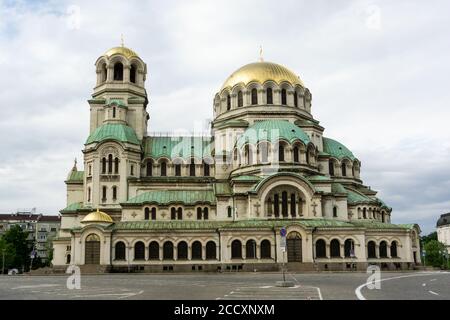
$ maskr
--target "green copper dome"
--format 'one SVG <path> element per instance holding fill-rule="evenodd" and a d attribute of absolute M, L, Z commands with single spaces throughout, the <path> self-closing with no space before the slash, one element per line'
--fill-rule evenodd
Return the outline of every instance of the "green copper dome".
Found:
<path fill-rule="evenodd" d="M 139 145 L 140 143 L 137 137 L 135 131 L 131 127 L 121 124 L 104 124 L 96 129 L 88 138 L 85 144 L 88 144 L 96 142 L 101 142 L 109 139 Z"/>
<path fill-rule="evenodd" d="M 339 159 L 348 158 L 352 160 L 352 161 L 356 159 L 356 158 L 353 154 L 349 149 L 339 142 L 335 140 L 329 138 L 323 137 L 323 151 L 331 156 Z"/>
<path fill-rule="evenodd" d="M 298 139 L 306 145 L 310 142 L 308 135 L 300 128 L 290 122 L 281 120 L 269 120 L 257 122 L 250 126 L 238 140 L 237 143 L 237 147 L 240 148 L 248 143 L 254 145 L 255 145 L 262 141 L 268 141 L 274 143 L 280 140 L 286 140 L 291 143 Z"/>

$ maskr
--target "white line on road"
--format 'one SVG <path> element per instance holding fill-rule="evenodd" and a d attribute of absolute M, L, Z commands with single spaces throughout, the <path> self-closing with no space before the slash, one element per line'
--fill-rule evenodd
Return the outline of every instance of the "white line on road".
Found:
<path fill-rule="evenodd" d="M 429 293 L 431 293 L 431 294 L 439 296 L 439 294 L 435 292 L 430 290 Z"/>
<path fill-rule="evenodd" d="M 11 288 L 12 290 L 19 289 L 25 289 L 38 288 L 49 287 L 53 287 L 60 286 L 57 284 L 38 284 L 40 285 L 36 285 L 20 286 Z"/>

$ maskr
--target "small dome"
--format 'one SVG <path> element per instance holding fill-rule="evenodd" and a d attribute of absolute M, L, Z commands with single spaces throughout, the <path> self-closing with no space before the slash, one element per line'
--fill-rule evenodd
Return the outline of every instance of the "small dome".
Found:
<path fill-rule="evenodd" d="M 237 141 L 237 147 L 240 148 L 247 143 L 255 145 L 262 141 L 267 141 L 274 143 L 281 139 L 286 140 L 291 143 L 296 140 L 301 140 L 306 146 L 310 141 L 308 135 L 299 127 L 287 121 L 281 120 L 267 120 L 257 122 L 246 130 Z"/>
<path fill-rule="evenodd" d="M 349 149 L 339 142 L 335 140 L 329 138 L 323 137 L 323 151 L 334 157 L 338 159 L 341 159 L 346 157 L 352 160 L 352 161 L 356 159 L 356 158 L 353 154 Z"/>
<path fill-rule="evenodd" d="M 230 75 L 223 85 L 221 90 L 227 88 L 231 88 L 240 83 L 246 85 L 253 81 L 262 84 L 270 80 L 279 84 L 285 80 L 293 85 L 299 85 L 304 87 L 304 84 L 296 74 L 283 66 L 272 62 L 256 62 L 245 65 Z"/>
<path fill-rule="evenodd" d="M 133 128 L 126 125 L 120 124 L 104 124 L 99 127 L 91 134 L 89 136 L 85 143 L 86 145 L 92 143 L 97 142 L 99 143 L 108 139 L 123 142 L 132 143 L 130 144 L 140 145 L 139 140 Z"/>
<path fill-rule="evenodd" d="M 441 216 L 437 222 L 437 227 L 448 225 L 450 225 L 450 213 L 445 214 L 441 215 Z"/>
<path fill-rule="evenodd" d="M 133 57 L 137 57 L 139 58 L 138 54 L 132 50 L 126 47 L 120 46 L 109 49 L 105 54 L 103 54 L 109 58 L 114 55 L 119 54 L 124 56 L 128 59 L 130 59 Z"/>
<path fill-rule="evenodd" d="M 83 218 L 81 222 L 84 223 L 92 223 L 96 222 L 105 223 L 113 223 L 113 221 L 111 217 L 107 214 L 104 212 L 99 211 L 98 207 L 97 210 L 90 213 Z"/>

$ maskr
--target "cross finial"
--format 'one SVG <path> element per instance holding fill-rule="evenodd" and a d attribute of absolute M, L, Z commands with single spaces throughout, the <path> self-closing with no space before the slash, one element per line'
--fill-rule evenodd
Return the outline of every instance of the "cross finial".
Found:
<path fill-rule="evenodd" d="M 75 158 L 74 161 L 74 165 L 72 169 L 72 171 L 77 171 L 77 158 Z"/>
<path fill-rule="evenodd" d="M 121 46 L 124 47 L 124 38 L 122 33 L 121 36 Z"/>
<path fill-rule="evenodd" d="M 263 62 L 264 61 L 263 56 L 263 48 L 261 44 L 259 54 L 259 58 L 260 62 Z"/>

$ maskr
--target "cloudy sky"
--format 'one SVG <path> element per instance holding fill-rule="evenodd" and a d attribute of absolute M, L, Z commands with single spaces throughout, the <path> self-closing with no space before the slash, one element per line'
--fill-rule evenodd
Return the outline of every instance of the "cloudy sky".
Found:
<path fill-rule="evenodd" d="M 65 180 L 76 156 L 82 163 L 81 149 L 88 134 L 89 108 L 87 103 L 96 79 L 94 61 L 107 49 L 120 44 L 120 34 L 124 35 L 125 45 L 135 50 L 148 65 L 147 89 L 150 95 L 150 131 L 188 130 L 212 117 L 212 102 L 214 95 L 228 75 L 241 66 L 257 60 L 261 44 L 264 49 L 265 60 L 282 64 L 298 73 L 313 95 L 313 115 L 326 128 L 325 135 L 344 142 L 362 162 L 362 178 L 392 207 L 394 223 L 419 223 L 425 233 L 432 231 L 440 214 L 450 211 L 450 18 L 450 4 L 447 0 L 425 1 L 400 0 L 396 1 L 261 1 L 131 1 L 0 1 L 0 151 L 0 213 L 14 212 L 19 208 L 37 208 L 38 213 L 55 214 L 66 205 Z"/>

